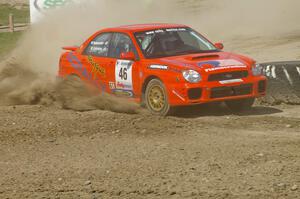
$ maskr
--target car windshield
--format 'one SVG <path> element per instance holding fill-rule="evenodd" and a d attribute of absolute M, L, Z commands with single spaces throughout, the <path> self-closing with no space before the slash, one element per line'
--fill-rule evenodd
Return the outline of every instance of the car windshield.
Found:
<path fill-rule="evenodd" d="M 197 53 L 201 53 L 217 51 L 219 50 L 215 46 L 202 36 L 200 34 L 189 28 L 171 28 L 169 29 L 158 29 L 150 31 L 143 32 L 139 32 L 135 33 L 135 36 L 145 57 L 148 58 L 158 58 L 163 57 L 183 55 Z"/>

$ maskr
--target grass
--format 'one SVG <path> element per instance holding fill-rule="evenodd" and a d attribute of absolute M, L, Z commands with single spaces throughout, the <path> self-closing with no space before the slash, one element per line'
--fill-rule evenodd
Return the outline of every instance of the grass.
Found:
<path fill-rule="evenodd" d="M 10 13 L 12 13 L 14 15 L 14 19 L 15 23 L 29 23 L 30 19 L 30 14 L 28 5 L 20 6 L 17 8 L 7 4 L 3 4 L 1 5 L 0 6 L 0 25 L 8 25 L 8 18 Z"/>
<path fill-rule="evenodd" d="M 14 17 L 15 23 L 29 23 L 29 19 L 30 15 L 29 11 L 29 7 L 25 5 L 26 6 L 19 6 L 19 8 L 16 8 L 12 6 L 6 4 L 2 5 L 0 5 L 0 25 L 8 25 L 8 17 L 10 13 L 14 14 Z M 13 33 L 0 33 L 0 59 L 7 54 L 13 49 L 16 47 L 17 42 L 23 33 L 21 32 L 15 32 Z"/>
<path fill-rule="evenodd" d="M 17 42 L 23 33 L 21 32 L 16 32 L 12 33 L 0 33 L 0 58 L 4 56 L 10 52 L 10 51 L 16 47 Z"/>

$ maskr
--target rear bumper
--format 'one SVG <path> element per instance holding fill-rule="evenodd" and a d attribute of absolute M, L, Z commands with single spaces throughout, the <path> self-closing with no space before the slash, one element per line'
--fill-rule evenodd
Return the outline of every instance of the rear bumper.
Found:
<path fill-rule="evenodd" d="M 190 83 L 170 85 L 167 87 L 169 96 L 169 103 L 173 106 L 180 106 L 196 104 L 206 103 L 218 101 L 222 101 L 235 99 L 248 98 L 256 98 L 261 97 L 266 95 L 266 77 L 262 76 L 257 76 L 259 77 L 254 77 L 242 79 L 241 81 L 232 83 L 228 82 L 202 82 L 198 84 L 190 84 Z"/>

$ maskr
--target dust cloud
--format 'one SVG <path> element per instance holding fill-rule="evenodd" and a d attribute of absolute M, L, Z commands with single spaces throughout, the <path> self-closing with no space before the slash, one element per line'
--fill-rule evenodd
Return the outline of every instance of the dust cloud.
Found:
<path fill-rule="evenodd" d="M 128 99 L 118 98 L 114 96 L 104 93 L 100 93 L 96 88 L 92 86 L 82 82 L 78 77 L 70 77 L 63 80 L 58 81 L 55 87 L 56 92 L 58 95 L 56 97 L 61 104 L 64 109 L 70 109 L 78 111 L 87 111 L 97 109 L 105 110 L 109 110 L 115 112 L 134 114 L 137 113 L 143 113 L 138 104 L 128 102 Z"/>
<path fill-rule="evenodd" d="M 45 74 L 39 74 L 34 71 L 27 68 L 25 66 L 14 60 L 10 62 L 7 61 L 0 64 L 0 105 L 13 105 L 36 104 L 42 104 L 47 105 L 52 104 L 54 99 L 53 95 L 54 91 L 53 90 L 55 85 L 54 81 Z"/>
<path fill-rule="evenodd" d="M 168 0 L 161 1 L 157 0 L 146 0 L 142 1 L 132 0 L 89 0 L 79 4 L 70 5 L 65 8 L 49 12 L 45 18 L 38 23 L 31 26 L 19 42 L 17 47 L 0 65 L 0 104 L 4 105 L 21 104 L 50 104 L 60 101 L 65 107 L 68 103 L 72 105 L 66 108 L 79 109 L 108 109 L 115 111 L 135 112 L 137 106 L 122 102 L 118 103 L 117 99 L 107 96 L 103 97 L 89 97 L 85 99 L 81 95 L 79 100 L 71 102 L 70 99 L 77 99 L 78 92 L 67 92 L 73 89 L 62 89 L 55 80 L 62 46 L 79 45 L 92 33 L 102 28 L 126 24 L 163 22 L 172 23 L 181 23 L 189 25 L 213 39 L 213 40 L 229 42 L 238 36 L 268 37 L 292 32 L 296 32 L 300 29 L 300 25 L 297 21 L 300 16 L 297 10 L 300 6 L 300 1 L 296 0 L 253 0 L 249 1 L 245 0 L 188 0 L 184 1 Z M 85 102 L 87 107 L 82 107 Z M 110 104 L 117 104 L 116 107 Z"/>
<path fill-rule="evenodd" d="M 300 17 L 299 9 L 300 5 L 300 1 L 296 0 L 219 0 L 205 0 L 201 2 L 202 9 L 197 16 L 199 20 L 193 23 L 191 23 L 201 31 L 207 33 L 209 36 L 219 40 L 233 40 L 237 37 L 243 36 L 246 37 L 268 37 L 279 36 L 296 32 L 300 33 L 300 24 L 298 20 Z"/>

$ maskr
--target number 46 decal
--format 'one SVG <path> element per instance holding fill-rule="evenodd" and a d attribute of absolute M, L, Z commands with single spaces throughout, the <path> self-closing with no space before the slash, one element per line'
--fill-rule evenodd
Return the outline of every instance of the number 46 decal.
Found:
<path fill-rule="evenodd" d="M 117 89 L 126 90 L 133 90 L 132 73 L 132 68 L 133 62 L 128 60 L 117 60 L 115 68 L 115 73 L 116 85 Z"/>
<path fill-rule="evenodd" d="M 122 80 L 127 80 L 128 77 L 127 72 L 127 68 L 122 68 L 121 66 L 119 73 L 119 78 Z"/>

